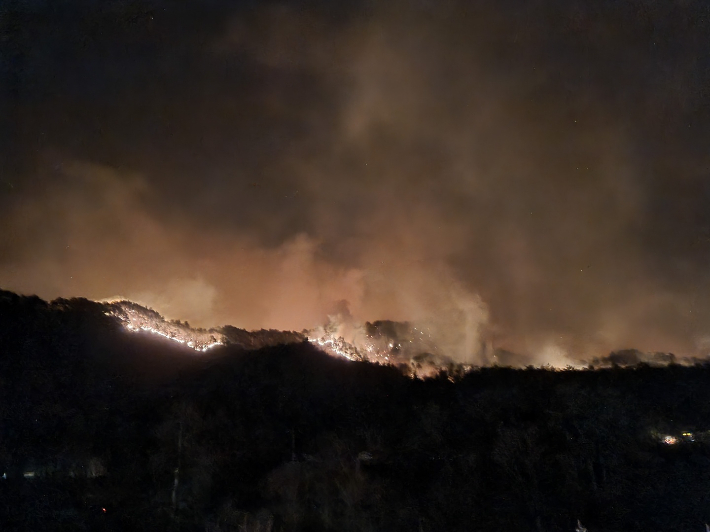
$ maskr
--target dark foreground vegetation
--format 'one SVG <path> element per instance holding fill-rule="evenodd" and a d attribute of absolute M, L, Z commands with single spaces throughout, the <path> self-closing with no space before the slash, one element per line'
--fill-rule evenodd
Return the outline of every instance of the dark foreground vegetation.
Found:
<path fill-rule="evenodd" d="M 699 365 L 555 372 L 536 369 L 485 368 L 456 379 L 445 373 L 427 381 L 411 380 L 393 368 L 334 359 L 303 343 L 248 352 L 231 347 L 200 354 L 129 332 L 103 313 L 102 305 L 82 300 L 47 302 L 0 291 L 0 475 L 0 530 L 365 531 L 573 531 L 578 518 L 591 531 L 702 531 L 710 515 L 710 368 Z"/>

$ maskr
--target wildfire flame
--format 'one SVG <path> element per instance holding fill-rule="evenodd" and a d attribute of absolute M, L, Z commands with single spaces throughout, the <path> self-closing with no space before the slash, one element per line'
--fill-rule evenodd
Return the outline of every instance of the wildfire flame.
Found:
<path fill-rule="evenodd" d="M 201 329 L 194 329 L 185 324 L 164 320 L 158 313 L 127 301 L 120 301 L 109 304 L 110 309 L 105 314 L 119 319 L 127 331 L 135 332 L 143 331 L 154 334 L 188 347 L 196 351 L 204 352 L 218 346 L 226 344 L 225 337 L 215 330 L 206 331 Z"/>
<path fill-rule="evenodd" d="M 107 306 L 105 314 L 119 320 L 127 331 L 153 334 L 177 343 L 198 352 L 205 352 L 218 346 L 235 345 L 250 350 L 272 345 L 307 341 L 329 355 L 352 361 L 367 361 L 375 364 L 405 366 L 410 369 L 406 372 L 412 376 L 423 376 L 436 373 L 441 367 L 446 367 L 449 360 L 437 354 L 437 347 L 430 341 L 430 336 L 417 328 L 391 322 L 378 322 L 362 325 L 345 324 L 333 316 L 328 324 L 298 333 L 283 331 L 247 331 L 228 326 L 210 330 L 192 328 L 187 322 L 165 320 L 158 312 L 129 301 L 105 302 Z"/>
<path fill-rule="evenodd" d="M 317 338 L 309 337 L 308 340 L 321 348 L 325 351 L 347 359 L 352 361 L 357 360 L 363 360 L 363 357 L 359 355 L 359 353 L 355 347 L 348 344 L 341 338 L 323 337 Z"/>

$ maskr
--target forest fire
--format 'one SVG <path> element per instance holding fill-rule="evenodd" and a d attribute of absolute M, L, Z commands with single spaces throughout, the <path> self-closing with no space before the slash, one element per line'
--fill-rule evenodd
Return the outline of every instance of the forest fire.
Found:
<path fill-rule="evenodd" d="M 364 361 L 385 365 L 404 365 L 411 368 L 410 374 L 428 374 L 448 365 L 450 360 L 437 354 L 437 347 L 429 340 L 423 342 L 424 333 L 404 323 L 381 321 L 358 326 L 351 325 L 347 327 L 334 317 L 328 324 L 298 333 L 271 330 L 247 331 L 228 326 L 206 330 L 192 327 L 188 323 L 177 320 L 167 320 L 154 310 L 126 300 L 107 302 L 106 315 L 116 318 L 127 331 L 154 334 L 199 352 L 204 352 L 222 345 L 236 345 L 253 350 L 268 345 L 292 343 L 306 340 L 319 349 L 330 355 L 352 361 Z M 350 330 L 347 334 L 343 332 L 343 328 Z"/>
<path fill-rule="evenodd" d="M 501 366 L 520 367 L 524 358 L 502 348 L 496 348 L 490 344 L 481 344 L 477 362 L 463 361 L 456 356 L 456 350 L 446 343 L 447 338 L 436 335 L 427 327 L 420 324 L 382 320 L 361 324 L 341 315 L 329 316 L 328 323 L 298 332 L 274 330 L 263 330 L 250 331 L 230 326 L 207 329 L 193 327 L 187 322 L 166 319 L 154 310 L 126 300 L 105 302 L 105 315 L 118 319 L 126 331 L 147 333 L 161 337 L 201 353 L 226 345 L 252 350 L 270 346 L 307 342 L 330 356 L 351 361 L 361 361 L 397 367 L 410 377 L 426 378 L 442 371 L 465 373 L 475 367 L 488 366 Z M 566 365 L 553 366 L 545 363 L 539 366 L 560 371 L 610 367 L 614 364 L 625 366 L 641 363 L 662 367 L 670 363 L 689 364 L 696 361 L 662 353 L 647 353 L 628 349 L 614 352 L 606 357 L 599 357 L 584 363 L 575 363 L 570 359 Z M 674 445 L 674 441 L 670 438 L 665 444 Z"/>
<path fill-rule="evenodd" d="M 352 361 L 357 360 L 362 360 L 363 358 L 355 347 L 349 344 L 341 337 L 337 338 L 331 337 L 309 337 L 309 342 L 319 347 L 326 352 L 334 354 Z"/>
<path fill-rule="evenodd" d="M 197 351 L 204 352 L 215 347 L 225 344 L 225 338 L 221 333 L 215 330 L 193 329 L 188 324 L 177 321 L 166 321 L 159 313 L 128 301 L 109 302 L 109 310 L 105 314 L 119 319 L 126 330 L 134 332 L 141 331 L 157 335 L 183 345 Z"/>
<path fill-rule="evenodd" d="M 411 337 L 428 335 L 399 321 L 361 325 L 337 318 L 311 332 L 249 331 L 226 326 L 207 331 L 191 329 L 187 323 L 164 320 L 157 312 L 129 302 L 101 303 L 78 298 L 51 301 L 0 291 L 0 347 L 8 426 L 17 429 L 0 442 L 0 487 L 12 500 L 0 510 L 0 521 L 23 524 L 39 506 L 44 513 L 38 523 L 62 521 L 71 529 L 120 528 L 124 522 L 137 531 L 147 522 L 155 529 L 170 529 L 175 521 L 164 509 L 174 499 L 176 509 L 197 507 L 197 523 L 195 530 L 237 517 L 240 522 L 255 523 L 255 516 L 231 505 L 239 489 L 264 494 L 260 513 L 268 524 L 290 515 L 281 502 L 297 488 L 308 503 L 296 510 L 307 512 L 315 500 L 325 509 L 342 508 L 343 485 L 365 515 L 382 530 L 417 530 L 421 515 L 412 513 L 404 529 L 396 517 L 385 522 L 390 507 L 406 508 L 412 497 L 395 489 L 417 478 L 427 478 L 425 489 L 441 492 L 442 498 L 421 497 L 427 514 L 443 516 L 429 530 L 461 530 L 493 508 L 484 532 L 502 530 L 574 530 L 572 511 L 584 507 L 594 491 L 607 500 L 634 501 L 641 489 L 643 499 L 627 513 L 580 512 L 592 530 L 699 530 L 707 516 L 696 517 L 710 486 L 704 467 L 710 447 L 710 432 L 703 421 L 710 401 L 709 364 L 662 366 L 640 365 L 571 374 L 543 368 L 512 369 L 494 365 L 470 371 L 464 364 L 449 365 Z M 542 514 L 537 527 L 530 499 L 562 502 L 572 508 L 559 518 L 557 511 Z M 204 347 L 195 338 L 228 344 L 213 355 L 190 357 L 185 348 Z M 137 494 L 157 503 L 133 518 L 136 505 L 121 504 Z M 217 484 L 226 486 L 218 496 L 228 500 L 216 518 L 209 500 Z M 356 512 L 339 513 L 336 530 L 348 529 Z M 429 481 L 433 468 L 444 473 L 446 482 Z M 524 502 L 519 513 L 511 513 L 511 499 Z M 234 475 L 249 468 L 261 471 L 254 475 Z M 27 447 L 27 435 L 37 435 L 35 445 Z M 441 513 L 441 500 L 451 500 L 451 506 Z M 67 493 L 61 497 L 44 497 L 42 493 Z M 364 518 L 353 529 L 368 529 Z M 169 341 L 152 342 L 154 334 Z M 471 507 L 461 518 L 455 512 Z M 151 473 L 136 478 L 135 470 Z M 674 513 L 667 517 L 669 499 Z"/>

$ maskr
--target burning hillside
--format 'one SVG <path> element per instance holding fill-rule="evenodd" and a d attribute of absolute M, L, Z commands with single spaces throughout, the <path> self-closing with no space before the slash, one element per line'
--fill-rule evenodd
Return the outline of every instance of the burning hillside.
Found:
<path fill-rule="evenodd" d="M 234 345 L 250 350 L 270 346 L 308 341 L 330 355 L 354 361 L 363 361 L 400 367 L 408 374 L 427 374 L 452 365 L 453 361 L 442 353 L 427 330 L 408 323 L 383 320 L 356 326 L 343 316 L 331 316 L 327 324 L 299 332 L 270 330 L 248 331 L 231 326 L 207 329 L 190 327 L 189 323 L 176 320 L 167 320 L 156 311 L 126 300 L 106 303 L 105 314 L 119 320 L 126 330 L 157 335 L 197 351 L 202 352 L 224 345 Z"/>
<path fill-rule="evenodd" d="M 464 369 L 468 366 L 456 363 L 439 348 L 428 329 L 408 322 L 399 322 L 387 320 L 380 320 L 363 324 L 354 324 L 346 315 L 330 316 L 328 324 L 308 331 L 307 335 L 310 342 L 333 355 L 343 357 L 349 360 L 360 360 L 378 364 L 396 366 L 410 376 L 424 376 L 433 374 L 444 368 L 460 367 Z"/>
<path fill-rule="evenodd" d="M 155 310 L 147 308 L 132 302 L 123 300 L 107 303 L 105 314 L 118 319 L 126 330 L 134 332 L 143 332 L 160 336 L 183 345 L 196 351 L 203 352 L 222 345 L 234 345 L 247 349 L 257 349 L 268 346 L 301 342 L 307 339 L 303 335 L 295 332 L 270 330 L 248 331 L 230 326 L 208 329 L 190 327 L 189 323 L 176 320 L 167 320 Z"/>
<path fill-rule="evenodd" d="M 340 316 L 311 332 L 249 331 L 233 328 L 194 329 L 184 322 L 169 321 L 153 310 L 128 302 L 101 303 L 80 298 L 49 301 L 0 290 L 0 380 L 6 437 L 0 441 L 0 488 L 11 500 L 0 520 L 24 525 L 28 515 L 41 511 L 36 523 L 63 522 L 67 529 L 170 529 L 175 522 L 169 511 L 173 500 L 186 530 L 217 529 L 218 524 L 247 521 L 232 505 L 246 492 L 259 495 L 263 511 L 284 520 L 293 513 L 282 502 L 296 488 L 305 494 L 298 516 L 315 508 L 308 523 L 292 521 L 288 529 L 301 529 L 315 522 L 317 527 L 346 530 L 356 513 L 347 509 L 335 524 L 330 514 L 318 522 L 321 509 L 341 509 L 343 484 L 358 498 L 357 515 L 364 514 L 356 529 L 410 530 L 425 522 L 427 530 L 463 530 L 482 515 L 491 516 L 483 530 L 532 530 L 536 526 L 527 507 L 515 514 L 507 502 L 537 499 L 552 510 L 539 519 L 544 530 L 573 530 L 572 519 L 578 515 L 597 530 L 640 530 L 640 518 L 647 530 L 692 531 L 707 515 L 697 516 L 710 485 L 705 470 L 710 442 L 707 419 L 709 365 L 657 368 L 644 364 L 626 370 L 617 366 L 643 361 L 644 354 L 633 350 L 617 351 L 607 358 L 617 368 L 578 372 L 486 367 L 457 376 L 462 366 L 446 367 L 445 348 L 418 323 L 383 321 L 357 325 Z M 418 508 L 410 494 L 413 485 L 417 494 L 442 493 L 447 497 L 421 497 L 426 515 L 440 515 L 434 523 L 412 514 L 404 527 L 399 515 L 389 520 L 389 508 Z M 386 363 L 412 376 L 427 376 L 427 369 L 447 368 L 449 379 L 406 379 Z M 596 500 L 629 500 L 633 506 L 620 513 Z M 518 483 L 521 463 L 531 481 Z M 215 517 L 213 501 L 227 509 Z M 673 519 L 666 517 L 669 499 L 673 504 Z M 374 361 L 368 365 L 334 357 Z M 214 356 L 200 352 L 214 344 Z M 318 352 L 306 340 L 335 356 Z M 441 501 L 453 501 L 442 511 Z"/>
<path fill-rule="evenodd" d="M 119 319 L 128 331 L 142 331 L 158 335 L 184 345 L 198 351 L 204 351 L 225 344 L 224 336 L 215 330 L 192 329 L 187 322 L 183 323 L 179 321 L 166 321 L 158 312 L 129 301 L 118 301 L 107 304 L 109 309 L 105 314 Z"/>
<path fill-rule="evenodd" d="M 442 338 L 434 334 L 429 327 L 419 324 L 386 320 L 358 323 L 345 311 L 330 316 L 326 324 L 299 332 L 272 330 L 249 331 L 228 325 L 209 329 L 191 327 L 189 323 L 178 320 L 167 320 L 157 311 L 126 300 L 103 302 L 103 314 L 118 320 L 126 331 L 156 335 L 198 352 L 205 352 L 220 346 L 235 346 L 249 351 L 271 346 L 308 342 L 332 356 L 353 361 L 365 361 L 377 364 L 396 366 L 407 375 L 424 377 L 435 374 L 442 369 L 458 372 L 470 369 L 473 365 L 458 363 L 442 343 Z M 586 361 L 577 361 L 574 367 L 581 368 L 586 367 L 633 366 L 639 364 L 662 366 L 677 363 L 686 365 L 699 361 L 695 359 L 678 357 L 668 353 L 647 353 L 633 349 L 623 349 Z M 478 353 L 481 362 L 476 366 L 524 366 L 526 358 L 503 348 L 493 348 L 491 341 L 481 343 Z"/>

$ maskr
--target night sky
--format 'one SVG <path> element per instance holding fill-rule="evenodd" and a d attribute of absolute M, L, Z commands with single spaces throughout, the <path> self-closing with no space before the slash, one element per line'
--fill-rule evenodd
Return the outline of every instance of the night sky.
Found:
<path fill-rule="evenodd" d="M 706 356 L 710 348 L 710 8 L 707 2 L 638 0 L 323 2 L 10 0 L 0 4 L 0 288 L 46 297 L 130 298 L 193 324 L 298 329 L 320 325 L 343 299 L 355 320 L 412 320 L 430 327 L 443 343 L 457 344 L 465 328 L 477 330 L 480 337 L 541 362 L 603 354 L 620 347 Z"/>

